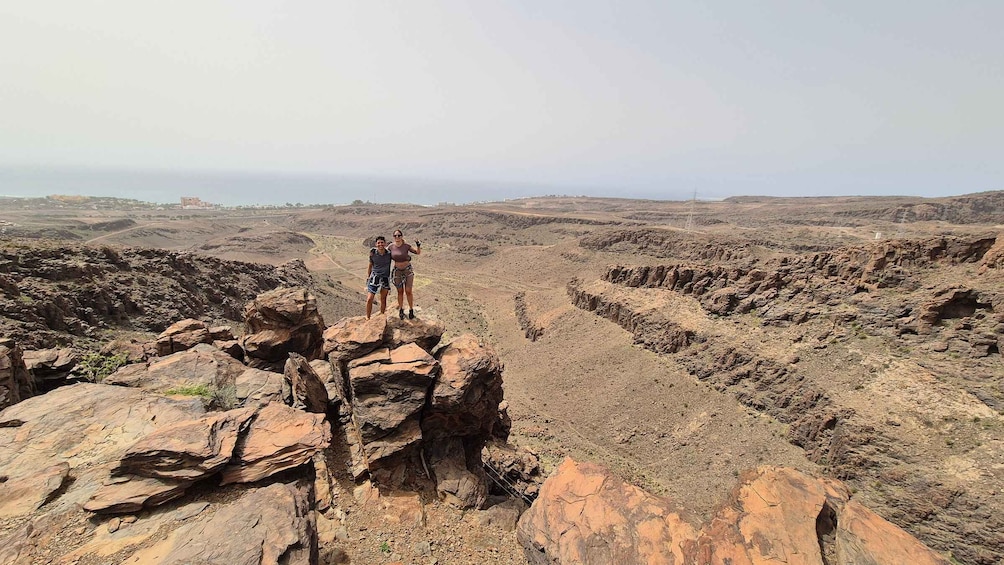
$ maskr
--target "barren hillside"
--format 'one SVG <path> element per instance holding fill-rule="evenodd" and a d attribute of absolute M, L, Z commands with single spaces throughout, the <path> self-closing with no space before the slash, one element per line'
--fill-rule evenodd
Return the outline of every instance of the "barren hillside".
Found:
<path fill-rule="evenodd" d="M 5 209 L 0 215 L 22 237 L 74 237 L 99 264 L 103 252 L 132 258 L 132 248 L 154 247 L 200 256 L 279 264 L 300 258 L 312 277 L 325 318 L 363 313 L 367 242 L 401 228 L 407 241 L 423 240 L 423 254 L 415 259 L 417 317 L 444 321 L 451 332 L 471 331 L 495 344 L 504 366 L 515 443 L 534 449 L 549 466 L 567 454 L 605 464 L 632 481 L 671 497 L 686 516 L 708 517 L 743 470 L 765 463 L 818 470 L 847 481 L 866 504 L 931 546 L 962 563 L 989 564 L 1004 560 L 1004 455 L 1004 237 L 1004 192 L 942 199 L 898 198 L 729 199 L 723 202 L 665 202 L 577 198 L 546 198 L 467 206 L 424 207 L 379 205 L 255 212 L 217 211 L 185 216 L 164 211 L 90 210 L 78 213 Z M 34 311 L 21 296 L 33 296 L 15 283 L 2 287 L 9 303 Z M 21 251 L 9 251 L 1 277 L 10 278 Z"/>

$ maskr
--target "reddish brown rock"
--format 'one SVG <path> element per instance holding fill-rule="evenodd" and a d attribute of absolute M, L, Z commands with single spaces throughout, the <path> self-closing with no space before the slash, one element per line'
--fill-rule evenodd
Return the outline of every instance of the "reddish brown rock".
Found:
<path fill-rule="evenodd" d="M 246 437 L 239 445 L 230 464 L 224 468 L 221 484 L 254 482 L 281 472 L 304 464 L 311 460 L 314 454 L 328 447 L 331 440 L 331 430 L 323 415 L 307 413 L 278 403 L 272 403 L 260 410 L 248 429 Z"/>
<path fill-rule="evenodd" d="M 332 362 L 345 361 L 365 355 L 381 345 L 387 328 L 387 318 L 383 316 L 378 316 L 367 319 L 362 316 L 342 319 L 323 331 L 324 351 Z"/>
<path fill-rule="evenodd" d="M 656 565 L 674 565 L 688 563 L 680 544 L 697 539 L 695 530 L 675 513 L 667 501 L 649 494 L 612 476 L 606 469 L 590 463 L 579 463 L 567 458 L 544 484 L 536 501 L 518 522 L 517 535 L 529 562 L 534 565 L 555 564 L 607 565 L 611 564 L 646 563 Z"/>
<path fill-rule="evenodd" d="M 292 396 L 292 406 L 297 409 L 323 414 L 327 411 L 329 400 L 324 383 L 304 357 L 296 353 L 290 353 L 284 369 L 284 377 L 291 390 Z"/>
<path fill-rule="evenodd" d="M 142 438 L 127 450 L 119 464 L 115 474 L 129 474 L 155 478 L 195 481 L 216 473 L 231 460 L 239 437 L 254 416 L 256 409 L 252 407 L 211 414 L 200 419 L 165 426 Z"/>
<path fill-rule="evenodd" d="M 12 339 L 0 339 L 0 410 L 36 395 L 36 383 L 26 369 L 23 360 L 23 352 Z"/>
<path fill-rule="evenodd" d="M 2 476 L 0 483 L 0 519 L 31 513 L 43 505 L 50 496 L 61 488 L 69 473 L 69 465 L 64 461 L 35 472 L 31 472 L 15 477 Z"/>
<path fill-rule="evenodd" d="M 323 355 L 323 334 L 325 326 L 316 304 L 316 299 L 305 288 L 281 288 L 258 295 L 245 309 L 245 319 L 250 333 L 241 340 L 250 365 L 257 368 L 282 367 L 290 352 L 296 352 L 311 360 L 319 358 Z"/>
<path fill-rule="evenodd" d="M 850 498 L 850 493 L 839 481 L 812 476 L 790 469 L 766 467 L 748 475 L 709 523 L 698 532 L 672 512 L 667 501 L 648 494 L 616 478 L 600 467 L 567 459 L 544 484 L 539 497 L 519 521 L 517 533 L 529 561 L 535 564 L 631 563 L 769 565 L 777 563 L 823 565 L 828 563 L 877 564 L 948 565 L 949 561 Z"/>
<path fill-rule="evenodd" d="M 277 483 L 258 489 L 254 489 L 210 515 L 206 515 L 177 529 L 160 542 L 136 551 L 121 563 L 133 565 L 158 565 L 203 563 L 241 565 L 316 565 L 318 556 L 315 518 L 311 505 L 312 493 L 309 484 L 287 484 Z"/>
<path fill-rule="evenodd" d="M 246 366 L 213 346 L 205 344 L 199 344 L 190 349 L 164 357 L 152 359 L 146 363 L 127 365 L 104 379 L 103 383 L 115 385 L 141 388 L 145 390 L 162 393 L 172 389 L 201 386 L 219 389 L 234 386 L 238 376 L 247 370 Z"/>
<path fill-rule="evenodd" d="M 158 356 L 165 356 L 189 349 L 200 343 L 211 343 L 213 339 L 206 324 L 199 320 L 189 318 L 177 322 L 171 325 L 158 336 L 155 343 L 156 352 Z"/>

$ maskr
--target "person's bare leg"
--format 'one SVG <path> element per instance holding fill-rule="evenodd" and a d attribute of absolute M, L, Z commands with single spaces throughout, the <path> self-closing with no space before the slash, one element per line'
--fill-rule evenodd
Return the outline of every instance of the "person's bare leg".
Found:
<path fill-rule="evenodd" d="M 408 319 L 414 319 L 414 312 L 413 285 L 413 274 L 406 279 L 405 290 L 409 306 Z"/>
<path fill-rule="evenodd" d="M 381 289 L 380 300 L 380 314 L 385 314 L 387 302 L 388 293 L 388 289 Z"/>
<path fill-rule="evenodd" d="M 366 318 L 369 319 L 371 315 L 375 294 L 373 293 L 368 293 L 366 304 Z"/>

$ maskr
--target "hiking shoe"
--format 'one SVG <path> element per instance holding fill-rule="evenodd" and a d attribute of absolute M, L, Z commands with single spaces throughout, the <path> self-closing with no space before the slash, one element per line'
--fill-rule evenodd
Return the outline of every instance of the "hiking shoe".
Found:
<path fill-rule="evenodd" d="M 405 319 L 405 314 L 403 309 L 399 309 L 399 317 L 401 320 Z"/>
<path fill-rule="evenodd" d="M 415 318 L 414 311 L 413 309 L 410 309 L 408 314 L 408 318 L 410 319 L 414 319 Z"/>

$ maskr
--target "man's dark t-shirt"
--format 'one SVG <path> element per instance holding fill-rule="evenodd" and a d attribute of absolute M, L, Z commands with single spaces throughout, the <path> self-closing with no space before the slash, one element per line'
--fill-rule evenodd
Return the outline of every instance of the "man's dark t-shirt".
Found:
<path fill-rule="evenodd" d="M 382 256 L 374 247 L 371 251 L 369 260 L 373 267 L 372 266 L 371 276 L 378 277 L 386 277 L 390 275 L 390 268 L 392 260 L 391 253 L 387 250 Z"/>

